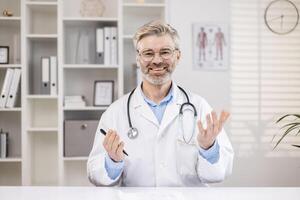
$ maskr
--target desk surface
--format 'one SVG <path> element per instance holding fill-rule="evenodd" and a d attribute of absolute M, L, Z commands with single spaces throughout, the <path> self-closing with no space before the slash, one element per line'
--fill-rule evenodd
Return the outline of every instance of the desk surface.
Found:
<path fill-rule="evenodd" d="M 276 200 L 293 199 L 297 200 L 300 199 L 300 188 L 128 188 L 122 187 L 124 188 L 90 187 L 0 187 L 0 199 L 3 200 L 64 200 L 105 200 L 103 199 L 112 200 L 186 200 L 242 200 Z"/>

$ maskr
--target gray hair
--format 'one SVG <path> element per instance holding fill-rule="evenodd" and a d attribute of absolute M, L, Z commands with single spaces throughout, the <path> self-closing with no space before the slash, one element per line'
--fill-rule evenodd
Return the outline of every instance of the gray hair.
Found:
<path fill-rule="evenodd" d="M 179 36 L 177 30 L 173 28 L 173 27 L 161 20 L 154 20 L 144 25 L 139 28 L 138 29 L 134 35 L 133 40 L 134 45 L 135 49 L 137 49 L 137 45 L 139 41 L 145 37 L 154 35 L 157 36 L 169 35 L 173 39 L 175 46 L 175 48 L 179 50 Z"/>

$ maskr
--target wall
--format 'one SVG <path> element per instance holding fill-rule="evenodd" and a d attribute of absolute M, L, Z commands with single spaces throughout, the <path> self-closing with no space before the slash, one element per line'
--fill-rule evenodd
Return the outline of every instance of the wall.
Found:
<path fill-rule="evenodd" d="M 233 71 L 230 65 L 228 70 L 219 72 L 215 71 L 194 71 L 192 67 L 192 24 L 195 22 L 227 22 L 231 27 L 231 13 L 230 0 L 213 0 L 209 1 L 203 0 L 188 0 L 184 1 L 178 0 L 169 0 L 169 22 L 178 30 L 181 37 L 181 41 L 182 59 L 174 74 L 174 77 L 178 84 L 195 92 L 206 98 L 209 103 L 219 112 L 223 108 L 232 109 L 232 77 Z M 226 129 L 228 134 L 232 142 L 236 154 L 233 173 L 224 183 L 215 186 L 300 186 L 300 163 L 299 154 L 300 150 L 294 152 L 288 148 L 281 152 L 272 152 L 272 147 L 270 144 L 270 133 L 267 137 L 263 137 L 267 129 L 263 124 L 260 112 L 256 122 L 257 126 L 241 131 L 240 135 L 249 132 L 252 137 L 244 137 L 249 148 L 243 153 L 239 147 L 241 146 L 241 140 L 234 139 L 234 131 L 231 125 L 232 119 L 236 118 L 235 113 L 232 113 L 231 121 L 227 122 Z M 261 107 L 259 107 L 258 111 L 261 111 Z M 261 92 L 259 88 L 257 92 Z"/>

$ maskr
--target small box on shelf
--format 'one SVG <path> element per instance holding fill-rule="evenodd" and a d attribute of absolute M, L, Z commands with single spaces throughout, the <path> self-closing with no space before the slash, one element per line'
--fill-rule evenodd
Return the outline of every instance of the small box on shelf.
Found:
<path fill-rule="evenodd" d="M 88 156 L 92 148 L 93 144 L 94 137 L 96 132 L 96 129 L 98 124 L 98 120 L 65 120 L 64 125 L 64 156 L 67 157 L 77 157 Z"/>

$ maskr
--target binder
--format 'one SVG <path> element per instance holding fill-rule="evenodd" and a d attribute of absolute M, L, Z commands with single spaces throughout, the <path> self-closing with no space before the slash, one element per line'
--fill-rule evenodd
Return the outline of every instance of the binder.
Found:
<path fill-rule="evenodd" d="M 51 81 L 50 90 L 50 95 L 57 95 L 57 57 L 55 56 L 51 56 L 50 59 L 50 83 Z"/>
<path fill-rule="evenodd" d="M 8 95 L 6 105 L 7 108 L 11 108 L 15 106 L 17 93 L 18 92 L 19 84 L 21 76 L 21 69 L 14 69 L 14 71 L 11 84 Z"/>
<path fill-rule="evenodd" d="M 111 27 L 111 35 L 110 39 L 111 45 L 111 65 L 117 65 L 118 60 L 117 59 L 118 52 L 117 43 L 117 27 Z"/>
<path fill-rule="evenodd" d="M 0 158 L 6 158 L 8 155 L 8 133 L 4 133 L 1 128 L 0 137 Z"/>
<path fill-rule="evenodd" d="M 99 57 L 102 57 L 104 49 L 104 41 L 103 43 L 104 37 L 104 32 L 103 28 L 98 28 L 96 31 L 96 51 Z"/>
<path fill-rule="evenodd" d="M 0 108 L 4 108 L 7 100 L 7 98 L 9 91 L 13 76 L 14 70 L 12 69 L 7 69 L 4 81 L 2 88 L 0 99 Z"/>
<path fill-rule="evenodd" d="M 111 45 L 110 39 L 111 33 L 110 34 L 111 30 L 110 27 L 104 27 L 104 64 L 106 65 L 110 65 L 111 63 L 110 58 L 111 60 L 110 56 L 111 58 L 110 54 Z"/>
<path fill-rule="evenodd" d="M 50 66 L 50 61 L 49 57 L 42 57 L 41 64 L 42 64 L 41 69 L 42 67 L 42 77 L 41 94 L 50 94 L 50 72 L 49 74 Z"/>

